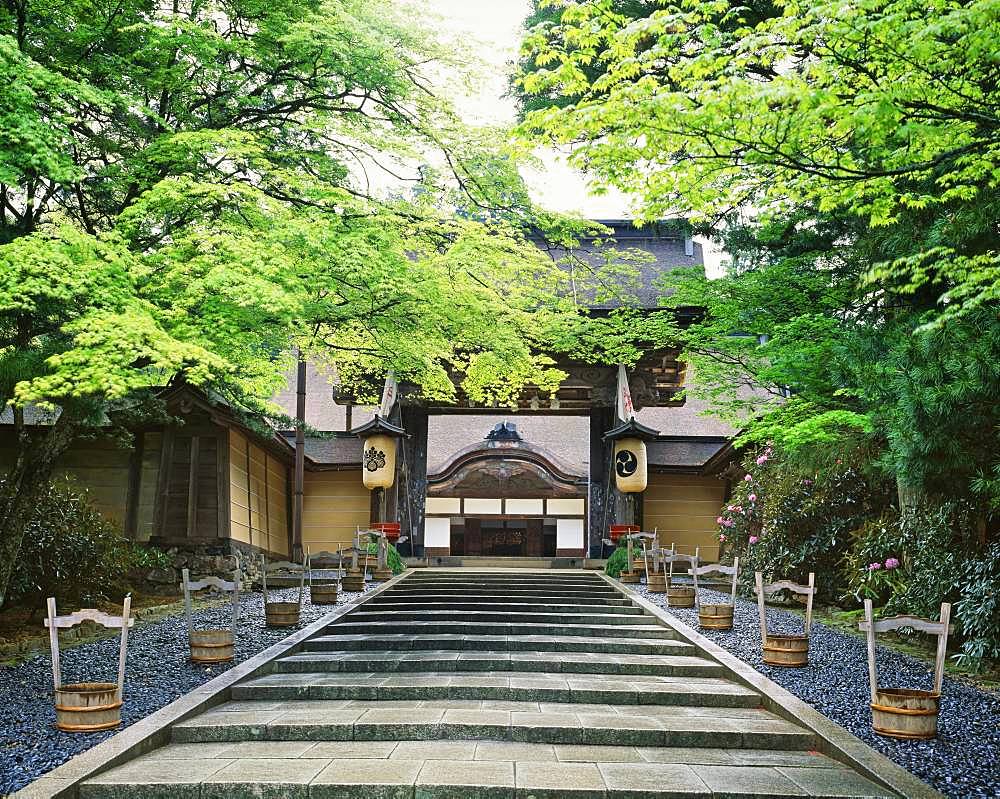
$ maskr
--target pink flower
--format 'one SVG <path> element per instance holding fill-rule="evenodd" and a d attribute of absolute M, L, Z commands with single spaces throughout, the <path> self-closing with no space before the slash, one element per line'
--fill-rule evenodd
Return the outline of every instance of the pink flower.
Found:
<path fill-rule="evenodd" d="M 718 518 L 717 516 L 716 523 L 720 525 L 721 525 L 725 522 L 724 521 L 723 517 L 719 516 Z"/>
<path fill-rule="evenodd" d="M 885 568 L 890 570 L 899 567 L 900 563 L 898 559 L 890 557 L 885 562 Z"/>
<path fill-rule="evenodd" d="M 755 459 L 758 466 L 762 465 L 768 461 L 768 455 L 764 454 Z"/>
<path fill-rule="evenodd" d="M 879 570 L 881 568 L 881 564 L 878 562 L 874 562 L 869 565 L 868 569 L 871 571 Z"/>
<path fill-rule="evenodd" d="M 752 482 L 753 478 L 752 476 L 753 475 L 747 474 L 744 479 L 747 482 Z"/>
<path fill-rule="evenodd" d="M 805 479 L 802 481 L 804 485 L 811 485 L 813 484 L 813 480 L 809 479 Z"/>
<path fill-rule="evenodd" d="M 749 537 L 749 542 L 751 545 L 756 544 L 759 540 L 758 536 L 753 535 Z"/>
<path fill-rule="evenodd" d="M 731 520 L 724 520 L 723 524 L 728 528 L 732 528 L 734 526 L 734 522 Z"/>
<path fill-rule="evenodd" d="M 724 542 L 728 539 L 727 538 L 725 534 L 720 534 L 718 538 L 719 542 Z"/>
<path fill-rule="evenodd" d="M 735 510 L 735 506 L 731 505 L 729 505 L 727 509 L 730 511 L 734 511 Z"/>
<path fill-rule="evenodd" d="M 757 495 L 755 494 L 751 494 L 747 497 L 751 503 L 755 503 L 757 500 Z"/>

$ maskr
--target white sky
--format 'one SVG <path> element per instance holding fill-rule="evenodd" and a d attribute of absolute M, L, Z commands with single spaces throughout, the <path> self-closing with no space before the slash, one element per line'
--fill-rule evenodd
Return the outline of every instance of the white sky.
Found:
<path fill-rule="evenodd" d="M 472 91 L 457 93 L 458 106 L 467 122 L 486 124 L 511 124 L 515 121 L 516 109 L 513 99 L 504 96 L 508 90 L 508 76 L 516 59 L 522 33 L 522 23 L 530 11 L 528 0 L 423 0 L 423 5 L 440 18 L 432 23 L 441 29 L 443 39 L 453 39 L 476 61 L 469 66 L 481 74 Z M 591 192 L 583 175 L 568 166 L 556 152 L 549 150 L 536 153 L 542 164 L 540 169 L 525 170 L 524 177 L 534 200 L 550 210 L 579 213 L 588 218 L 631 218 L 633 203 L 622 193 L 612 190 L 599 196 Z M 711 276 L 719 273 L 719 263 L 722 255 L 710 242 L 701 241 L 704 248 L 707 272 Z"/>

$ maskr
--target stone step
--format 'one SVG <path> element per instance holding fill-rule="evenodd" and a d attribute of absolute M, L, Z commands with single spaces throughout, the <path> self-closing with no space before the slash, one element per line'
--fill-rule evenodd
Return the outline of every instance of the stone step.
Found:
<path fill-rule="evenodd" d="M 589 703 L 609 703 L 614 705 L 737 707 L 760 707 L 761 699 L 755 691 L 724 679 L 699 677 L 632 676 L 563 674 L 522 674 L 515 672 L 426 671 L 398 673 L 290 673 L 272 674 L 248 680 L 233 687 L 231 696 L 238 700 L 316 699 L 320 700 L 409 701 L 447 700 Z"/>
<path fill-rule="evenodd" d="M 312 741 L 174 744 L 164 746 L 87 781 L 80 788 L 81 799 L 143 799 L 165 795 L 213 797 L 276 796 L 298 799 L 372 799 L 383 796 L 404 799 L 513 799 L 571 797 L 588 799 L 733 796 L 822 796 L 831 799 L 866 799 L 893 795 L 819 753 L 711 748 L 608 746 L 465 740 L 440 741 Z"/>
<path fill-rule="evenodd" d="M 593 597 L 599 599 L 623 599 L 622 595 L 609 585 L 581 588 L 560 588 L 541 586 L 468 586 L 462 587 L 450 585 L 429 586 L 425 588 L 411 588 L 405 583 L 399 583 L 385 590 L 387 594 L 404 594 L 408 596 L 425 596 L 429 594 L 472 596 L 502 594 L 506 596 L 526 596 Z"/>
<path fill-rule="evenodd" d="M 543 590 L 564 591 L 606 591 L 613 586 L 599 579 L 541 579 L 535 580 L 519 578 L 515 579 L 473 580 L 469 579 L 457 580 L 421 580 L 410 577 L 399 583 L 397 587 L 401 589 L 414 590 L 418 589 L 427 590 L 446 589 L 484 592 L 497 589 Z"/>
<path fill-rule="evenodd" d="M 584 637 L 647 638 L 678 639 L 678 634 L 671 629 L 655 623 L 629 625 L 509 623 L 470 621 L 405 621 L 393 620 L 357 621 L 357 614 L 348 614 L 325 627 L 324 635 L 350 635 L 374 633 L 436 634 L 493 635 L 515 635 L 522 634 L 574 636 Z"/>
<path fill-rule="evenodd" d="M 559 673 L 680 676 L 719 676 L 724 671 L 719 664 L 704 658 L 685 655 L 657 655 L 566 652 L 450 651 L 443 650 L 414 652 L 386 651 L 344 652 L 303 652 L 275 660 L 274 669 L 280 673 L 300 673 L 359 672 L 366 673 L 424 671 L 498 671 Z"/>
<path fill-rule="evenodd" d="M 447 594 L 416 592 L 404 595 L 396 591 L 388 590 L 374 597 L 365 604 L 371 606 L 386 604 L 398 604 L 419 602 L 423 603 L 472 602 L 479 604 L 493 604 L 524 603 L 545 604 L 551 601 L 588 606 L 627 607 L 632 605 L 631 601 L 620 596 L 596 597 L 585 595 L 561 596 L 525 593 L 522 597 L 509 594 L 476 594 L 472 595 L 462 592 Z"/>
<path fill-rule="evenodd" d="M 307 706 L 281 702 L 272 710 L 244 710 L 245 702 L 225 705 L 173 725 L 171 740 L 175 743 L 198 743 L 232 741 L 380 741 L 469 739 L 559 744 L 708 747 L 721 748 L 808 750 L 813 747 L 813 734 L 760 708 L 738 716 L 721 715 L 717 708 L 662 707 L 647 715 L 642 707 L 627 708 L 622 712 L 601 712 L 596 708 L 554 704 L 534 710 L 457 709 L 425 703 L 420 707 L 372 706 L 370 702 L 346 707 L 337 701 L 325 708 L 323 702 L 309 701 Z"/>
<path fill-rule="evenodd" d="M 514 601 L 498 602 L 482 602 L 477 598 L 457 598 L 435 602 L 418 599 L 409 601 L 394 597 L 377 602 L 365 603 L 364 608 L 371 613 L 378 612 L 393 613 L 423 611 L 472 611 L 506 615 L 537 611 L 540 606 L 544 606 L 546 613 L 590 616 L 617 615 L 646 616 L 644 609 L 629 604 L 617 605 L 608 605 L 598 604 L 590 605 L 567 602 L 521 602 Z"/>
<path fill-rule="evenodd" d="M 541 651 L 548 649 L 571 652 L 657 654 L 692 654 L 697 650 L 688 643 L 671 639 L 628 639 L 603 637 L 524 635 L 513 636 L 433 635 L 402 633 L 398 634 L 323 635 L 309 640 L 304 644 L 304 651 L 360 651 L 370 649 L 400 651 L 444 650 Z"/>
<path fill-rule="evenodd" d="M 586 622 L 594 616 L 588 612 L 576 613 L 551 613 L 543 611 L 512 611 L 508 612 L 481 610 L 404 610 L 392 611 L 391 618 L 395 621 L 467 621 L 552 624 L 559 625 Z M 647 624 L 654 618 L 639 611 L 639 614 L 625 613 L 607 613 L 599 615 L 601 624 L 620 625 Z M 367 605 L 364 605 L 337 620 L 335 624 L 342 623 L 348 619 L 352 622 L 373 622 L 385 620 L 387 614 L 367 610 Z"/>

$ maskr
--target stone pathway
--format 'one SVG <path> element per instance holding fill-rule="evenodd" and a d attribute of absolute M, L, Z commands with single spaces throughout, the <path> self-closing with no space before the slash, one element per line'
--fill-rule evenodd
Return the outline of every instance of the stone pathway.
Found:
<path fill-rule="evenodd" d="M 724 670 L 598 577 L 584 572 L 480 572 L 419 570 L 334 622 L 296 654 L 275 661 L 273 673 L 234 686 L 230 701 L 172 727 L 171 743 L 82 784 L 82 799 L 172 797 L 346 797 L 370 799 L 609 797 L 880 797 L 893 795 L 844 766 L 813 751 L 813 734 L 762 709 L 759 694 L 726 679 Z"/>

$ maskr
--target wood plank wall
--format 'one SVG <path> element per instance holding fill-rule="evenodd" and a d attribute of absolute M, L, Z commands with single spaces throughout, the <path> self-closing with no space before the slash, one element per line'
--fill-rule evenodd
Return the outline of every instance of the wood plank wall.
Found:
<path fill-rule="evenodd" d="M 723 505 L 725 493 L 724 481 L 711 477 L 650 472 L 647 488 L 643 496 L 643 529 L 650 531 L 657 528 L 661 545 L 668 546 L 674 541 L 682 553 L 692 554 L 695 547 L 700 547 L 702 556 L 711 562 L 717 559 L 719 550 L 717 518 Z"/>
<path fill-rule="evenodd" d="M 237 430 L 229 429 L 230 459 L 230 536 L 236 540 L 277 554 L 288 555 L 288 515 L 287 466 L 260 447 L 251 443 L 248 438 Z"/>
<path fill-rule="evenodd" d="M 306 471 L 304 478 L 303 517 L 303 546 L 314 552 L 326 550 L 330 551 L 351 543 L 358 527 L 366 528 L 370 522 L 371 498 L 369 490 L 364 487 L 360 469 L 339 471 Z"/>

